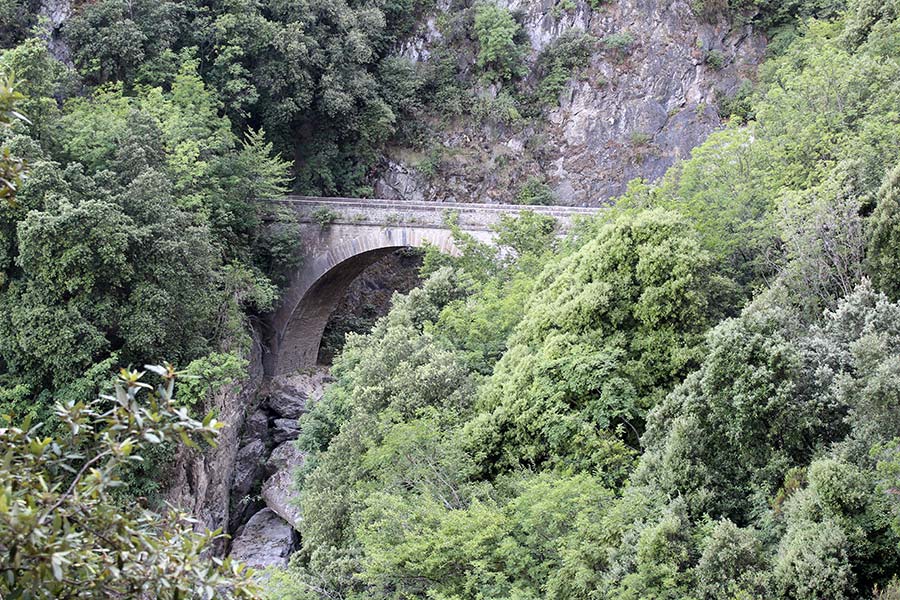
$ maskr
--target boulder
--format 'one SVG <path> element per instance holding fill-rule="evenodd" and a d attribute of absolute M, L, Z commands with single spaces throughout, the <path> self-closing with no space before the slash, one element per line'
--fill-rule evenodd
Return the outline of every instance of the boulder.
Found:
<path fill-rule="evenodd" d="M 266 453 L 266 444 L 261 440 L 256 439 L 251 441 L 239 449 L 236 457 L 231 492 L 232 498 L 237 501 L 248 495 L 256 483 L 264 474 L 264 468 Z"/>
<path fill-rule="evenodd" d="M 247 417 L 244 427 L 243 436 L 244 440 L 264 440 L 268 435 L 268 416 L 264 410 L 258 408 Z"/>
<path fill-rule="evenodd" d="M 293 440 L 297 438 L 299 434 L 299 426 L 296 419 L 278 418 L 274 420 L 271 430 L 273 443 L 277 445 L 280 445 L 287 441 Z"/>
<path fill-rule="evenodd" d="M 293 441 L 288 441 L 277 447 L 272 453 L 266 466 L 275 473 L 263 483 L 261 495 L 266 505 L 295 527 L 299 529 L 300 517 L 300 511 L 294 504 L 295 493 L 293 488 L 294 474 L 297 468 L 302 465 L 306 455 L 297 449 Z"/>
<path fill-rule="evenodd" d="M 278 416 L 296 421 L 306 409 L 306 404 L 308 399 L 308 395 L 304 390 L 291 386 L 282 384 L 274 387 L 271 391 L 267 399 L 267 407 Z"/>
<path fill-rule="evenodd" d="M 273 566 L 280 567 L 286 566 L 290 555 L 295 548 L 295 534 L 293 528 L 273 511 L 269 509 L 263 509 L 252 516 L 233 541 L 230 557 L 257 569 Z"/>
<path fill-rule="evenodd" d="M 302 465 L 306 454 L 297 448 L 294 441 L 289 441 L 281 444 L 273 450 L 266 464 L 267 470 L 271 473 L 286 469 L 290 470 Z"/>
<path fill-rule="evenodd" d="M 299 508 L 294 503 L 295 493 L 293 487 L 293 468 L 288 468 L 277 472 L 263 483 L 262 490 L 262 495 L 267 507 L 293 526 L 299 528 L 301 517 Z"/>

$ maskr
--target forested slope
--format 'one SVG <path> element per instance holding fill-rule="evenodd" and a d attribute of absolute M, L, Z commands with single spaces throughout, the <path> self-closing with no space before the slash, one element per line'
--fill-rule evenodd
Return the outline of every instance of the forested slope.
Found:
<path fill-rule="evenodd" d="M 636 182 L 611 211 L 554 248 L 525 223 L 511 224 L 504 234 L 519 258 L 485 270 L 482 253 L 425 262 L 432 273 L 422 289 L 396 300 L 393 310 L 369 335 L 352 337 L 332 370 L 337 380 L 302 423 L 301 445 L 311 454 L 297 484 L 303 511 L 302 550 L 282 577 L 278 597 L 443 598 L 832 598 L 893 597 L 898 561 L 897 455 L 900 346 L 896 279 L 900 80 L 898 7 L 860 2 L 839 20 L 803 22 L 793 40 L 764 63 L 757 86 L 741 113 L 654 186 Z"/>
<path fill-rule="evenodd" d="M 482 3 L 460 7 L 463 47 L 442 47 L 451 57 L 415 65 L 397 53 L 438 7 L 418 3 L 106 1 L 70 5 L 71 15 L 48 29 L 37 2 L 0 0 L 0 72 L 17 76 L 0 90 L 3 190 L 0 206 L 0 409 L 5 460 L 0 464 L 0 590 L 29 597 L 183 597 L 355 598 L 889 599 L 900 595 L 900 454 L 900 5 L 897 0 L 692 2 L 687 9 L 697 22 L 727 23 L 768 36 L 768 53 L 755 78 L 717 106 L 728 121 L 657 181 L 635 179 L 607 211 L 558 239 L 549 220 L 527 213 L 498 227 L 498 247 L 484 247 L 458 232 L 459 257 L 426 252 L 422 286 L 394 299 L 392 310 L 365 335 L 350 334 L 331 371 L 335 381 L 300 421 L 304 467 L 296 475 L 301 547 L 286 567 L 267 574 L 265 590 L 251 589 L 240 569 L 202 553 L 213 537 L 192 537 L 177 514 L 157 523 L 152 512 L 176 447 L 193 432 L 210 441 L 218 426 L 213 415 L 198 421 L 211 393 L 246 374 L 251 325 L 275 305 L 285 273 L 296 266 L 292 227 L 264 228 L 261 200 L 288 190 L 368 194 L 386 146 L 441 132 L 440 110 L 452 100 L 464 107 L 452 119 L 476 117 L 473 100 L 493 85 L 489 127 L 501 128 L 511 107 L 540 122 L 549 112 L 528 102 L 540 96 L 553 102 L 584 67 L 584 42 L 623 60 L 634 39 L 566 40 L 551 65 L 523 62 L 520 24 L 508 7 Z M 114 366 L 165 360 L 187 368 L 151 367 L 158 389 L 140 372 L 121 371 L 117 393 L 84 404 L 112 387 Z M 554 192 L 543 180 L 525 180 L 515 192 L 521 202 L 552 202 Z M 613 1 L 559 9 L 614 15 Z"/>

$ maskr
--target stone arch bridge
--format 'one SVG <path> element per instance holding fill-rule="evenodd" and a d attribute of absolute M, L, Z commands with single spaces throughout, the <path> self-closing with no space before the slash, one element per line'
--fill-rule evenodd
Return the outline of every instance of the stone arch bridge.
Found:
<path fill-rule="evenodd" d="M 364 199 L 290 196 L 273 202 L 295 213 L 301 225 L 303 260 L 291 279 L 279 305 L 271 316 L 265 364 L 267 375 L 280 375 L 315 366 L 321 339 L 330 316 L 343 297 L 348 287 L 367 267 L 400 248 L 434 246 L 445 252 L 455 253 L 451 231 L 447 223 L 448 213 L 453 213 L 455 221 L 463 231 L 484 242 L 491 242 L 494 236 L 491 226 L 499 222 L 502 215 L 514 215 L 526 210 L 555 217 L 562 232 L 578 218 L 596 214 L 597 208 L 500 205 L 496 204 L 413 202 Z"/>

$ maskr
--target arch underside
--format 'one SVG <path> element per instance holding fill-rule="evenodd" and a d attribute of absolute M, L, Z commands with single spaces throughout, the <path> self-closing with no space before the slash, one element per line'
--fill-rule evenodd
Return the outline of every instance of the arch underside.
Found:
<path fill-rule="evenodd" d="M 445 252 L 455 252 L 450 231 L 441 229 L 386 228 L 341 242 L 334 247 L 308 258 L 285 294 L 285 301 L 273 319 L 274 337 L 271 350 L 274 360 L 269 369 L 271 375 L 286 375 L 315 366 L 323 333 L 330 318 L 352 282 L 368 267 L 398 249 L 432 245 Z"/>

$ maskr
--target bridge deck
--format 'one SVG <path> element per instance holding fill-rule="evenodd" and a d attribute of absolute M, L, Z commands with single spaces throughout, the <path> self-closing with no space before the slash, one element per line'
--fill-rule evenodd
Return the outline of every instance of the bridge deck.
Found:
<path fill-rule="evenodd" d="M 440 211 L 479 212 L 507 213 L 526 210 L 546 214 L 563 216 L 582 215 L 593 215 L 604 209 L 591 207 L 576 207 L 557 205 L 523 205 L 449 202 L 416 202 L 397 200 L 352 198 L 340 197 L 322 197 L 290 195 L 273 202 L 292 205 L 321 206 L 326 205 L 345 208 L 362 209 L 381 209 Z"/>
<path fill-rule="evenodd" d="M 456 223 L 465 231 L 490 231 L 503 215 L 513 215 L 526 211 L 554 217 L 563 229 L 567 229 L 574 221 L 597 214 L 602 208 L 558 206 L 431 202 L 415 202 L 391 200 L 330 197 L 288 196 L 270 203 L 290 207 L 302 223 L 314 223 L 318 221 L 316 211 L 323 208 L 331 210 L 334 214 L 329 222 L 333 225 L 403 227 L 444 229 L 448 227 L 445 215 L 452 213 L 457 216 Z"/>

